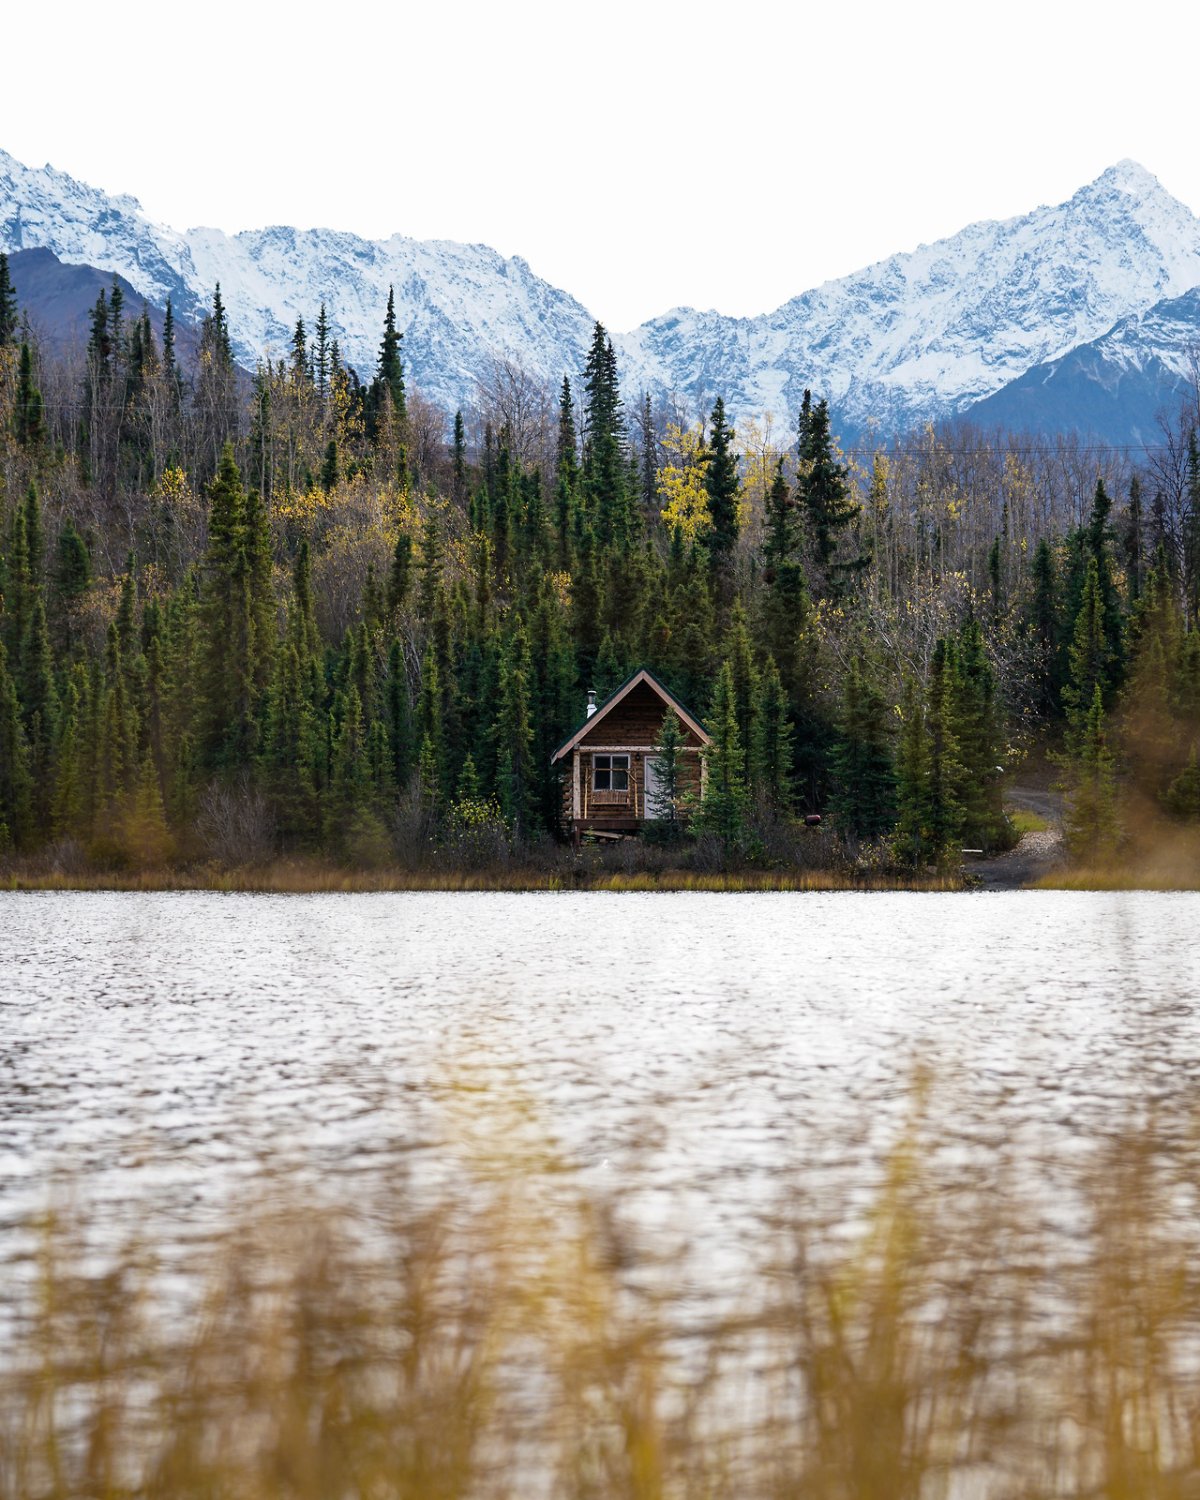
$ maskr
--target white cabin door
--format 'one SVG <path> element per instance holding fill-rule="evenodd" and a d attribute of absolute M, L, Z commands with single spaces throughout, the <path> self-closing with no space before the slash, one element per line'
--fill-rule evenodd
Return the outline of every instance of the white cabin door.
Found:
<path fill-rule="evenodd" d="M 660 818 L 668 816 L 670 810 L 665 804 L 659 761 L 655 758 L 646 757 L 644 764 L 644 796 L 643 801 L 644 809 L 643 816 L 647 818 Z"/>

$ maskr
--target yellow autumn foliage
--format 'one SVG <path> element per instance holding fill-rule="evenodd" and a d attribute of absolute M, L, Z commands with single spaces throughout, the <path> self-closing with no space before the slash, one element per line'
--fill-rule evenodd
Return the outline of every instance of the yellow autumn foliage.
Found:
<path fill-rule="evenodd" d="M 710 528 L 711 522 L 704 480 L 709 458 L 702 431 L 698 426 L 685 429 L 674 423 L 670 423 L 661 444 L 668 460 L 659 469 L 658 492 L 664 503 L 660 514 L 669 532 L 680 529 L 686 542 L 691 543 Z"/>

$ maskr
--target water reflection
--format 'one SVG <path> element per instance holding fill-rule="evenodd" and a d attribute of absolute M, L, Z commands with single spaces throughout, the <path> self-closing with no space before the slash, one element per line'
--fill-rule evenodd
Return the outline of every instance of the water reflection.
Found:
<path fill-rule="evenodd" d="M 860 895 L 418 894 L 326 896 L 0 894 L 0 1213 L 9 1225 L 39 1205 L 56 1174 L 69 1173 L 118 1225 L 134 1210 L 183 1217 L 267 1156 L 321 1181 L 407 1159 L 434 1182 L 449 1171 L 471 1132 L 487 1134 L 493 1101 L 520 1108 L 523 1131 L 586 1186 L 620 1191 L 655 1223 L 687 1221 L 700 1251 L 718 1226 L 722 1243 L 754 1239 L 757 1207 L 793 1177 L 870 1171 L 901 1120 L 917 1063 L 937 1075 L 933 1110 L 944 1123 L 946 1170 L 980 1169 L 1002 1141 L 1020 1146 L 1032 1170 L 1053 1176 L 1054 1162 L 1101 1139 L 1132 1101 L 1155 1106 L 1165 1128 L 1194 1092 L 1200 1067 L 1194 987 L 1200 968 L 1200 898 L 1193 895 Z"/>

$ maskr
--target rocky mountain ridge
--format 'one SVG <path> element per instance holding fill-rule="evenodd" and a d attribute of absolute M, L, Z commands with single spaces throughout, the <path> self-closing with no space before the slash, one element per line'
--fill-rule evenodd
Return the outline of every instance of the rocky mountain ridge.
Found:
<path fill-rule="evenodd" d="M 977 223 L 946 239 L 889 258 L 804 293 L 759 318 L 738 318 L 680 307 L 615 338 L 625 393 L 671 393 L 691 412 L 703 411 L 719 393 L 739 417 L 769 412 L 789 424 L 807 385 L 829 396 L 843 431 L 893 430 L 958 414 L 1122 328 L 1127 355 L 1141 334 L 1187 340 L 1180 309 L 1155 321 L 1153 310 L 1200 286 L 1200 221 L 1139 165 L 1124 160 L 1065 201 L 1015 218 Z M 0 248 L 46 247 L 62 260 L 117 273 L 157 306 L 170 295 L 183 318 L 198 319 L 220 281 L 237 357 L 247 367 L 285 350 L 298 316 L 310 324 L 324 299 L 346 358 L 366 375 L 374 365 L 388 286 L 394 286 L 408 365 L 416 384 L 447 409 L 469 403 L 491 360 L 504 357 L 552 383 L 581 371 L 594 319 L 578 301 L 537 276 L 526 261 L 482 246 L 394 237 L 374 242 L 340 231 L 277 226 L 230 235 L 214 229 L 174 230 L 150 221 L 133 197 L 109 196 L 50 167 L 34 171 L 0 151 Z"/>

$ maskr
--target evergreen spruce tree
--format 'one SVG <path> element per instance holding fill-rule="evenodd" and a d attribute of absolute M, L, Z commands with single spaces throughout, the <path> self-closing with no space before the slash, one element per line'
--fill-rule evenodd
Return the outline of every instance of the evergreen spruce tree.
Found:
<path fill-rule="evenodd" d="M 218 283 L 215 288 L 211 312 L 202 321 L 193 411 L 196 422 L 202 474 L 212 474 L 222 466 L 223 447 L 238 426 L 238 383 L 227 316 Z"/>
<path fill-rule="evenodd" d="M 948 858 L 961 841 L 965 813 L 963 801 L 968 775 L 962 763 L 958 733 L 960 722 L 957 699 L 958 679 L 958 657 L 952 640 L 939 640 L 935 645 L 928 688 L 925 720 L 929 746 L 929 815 L 932 850 L 937 858 Z"/>
<path fill-rule="evenodd" d="M 293 569 L 293 586 L 292 605 L 289 611 L 288 639 L 294 645 L 301 669 L 315 692 L 317 668 L 321 647 L 312 588 L 311 555 L 308 541 L 304 538 L 299 545 Z"/>
<path fill-rule="evenodd" d="M 740 769 L 743 782 L 749 787 L 751 780 L 751 763 L 755 741 L 755 721 L 759 691 L 759 674 L 755 663 L 744 611 L 739 601 L 734 607 L 732 620 L 724 642 L 724 658 L 730 665 L 739 737 L 743 752 L 743 762 Z"/>
<path fill-rule="evenodd" d="M 823 399 L 813 404 L 810 391 L 805 390 L 799 419 L 797 495 L 805 513 L 816 560 L 830 593 L 841 592 L 847 571 L 860 569 L 864 563 L 862 555 L 840 561 L 837 556 L 842 536 L 859 515 L 859 508 L 851 499 L 846 466 L 835 459 L 827 400 Z"/>
<path fill-rule="evenodd" d="M 227 315 L 221 294 L 220 283 L 216 282 L 215 286 L 211 312 L 206 315 L 203 321 L 201 343 L 202 349 L 207 345 L 213 356 L 222 366 L 233 367 L 233 354 Z"/>
<path fill-rule="evenodd" d="M 762 563 L 768 582 L 773 582 L 772 574 L 782 565 L 794 558 L 799 542 L 798 520 L 796 506 L 784 474 L 783 459 L 779 458 L 771 486 L 765 498 L 762 551 Z"/>
<path fill-rule="evenodd" d="M 572 579 L 571 607 L 572 611 L 572 634 L 577 646 L 581 678 L 590 681 L 594 674 L 602 640 L 602 621 L 605 611 L 604 591 L 595 536 L 589 527 L 582 536 L 577 570 Z"/>
<path fill-rule="evenodd" d="M 469 752 L 461 768 L 455 795 L 455 801 L 459 806 L 482 801 L 483 797 L 482 784 L 472 756 Z"/>
<path fill-rule="evenodd" d="M 94 802 L 94 830 L 97 852 L 104 857 L 119 857 L 124 853 L 121 833 L 121 823 L 128 797 L 136 784 L 140 768 L 138 752 L 138 728 L 129 688 L 129 675 L 122 663 L 115 624 L 109 626 L 106 655 L 106 670 L 97 695 L 97 745 L 95 759 Z"/>
<path fill-rule="evenodd" d="M 1081 729 L 1076 738 L 1076 749 L 1069 768 L 1064 823 L 1064 833 L 1069 851 L 1076 861 L 1095 863 L 1107 861 L 1115 855 L 1119 839 L 1113 759 L 1107 743 L 1106 720 L 1100 683 L 1096 683 Z"/>
<path fill-rule="evenodd" d="M 654 746 L 654 758 L 657 780 L 657 796 L 653 799 L 648 797 L 645 812 L 647 817 L 666 824 L 676 824 L 679 820 L 683 787 L 685 738 L 680 720 L 673 707 L 668 706 Z"/>
<path fill-rule="evenodd" d="M 331 437 L 326 445 L 320 476 L 321 487 L 326 495 L 331 494 L 337 486 L 339 474 L 339 459 L 336 439 Z"/>
<path fill-rule="evenodd" d="M 711 739 L 703 752 L 706 772 L 704 792 L 695 821 L 697 831 L 717 835 L 729 848 L 739 845 L 744 837 L 748 799 L 743 773 L 745 757 L 738 729 L 736 700 L 731 665 L 727 660 L 721 667 L 714 691 L 707 724 Z"/>
<path fill-rule="evenodd" d="M 658 482 L 658 445 L 655 430 L 651 398 L 648 392 L 643 395 L 640 424 L 641 430 L 641 445 L 639 471 L 642 506 L 647 519 L 655 514 L 659 505 Z"/>
<path fill-rule="evenodd" d="M 40 590 L 43 581 L 45 558 L 45 542 L 39 493 L 35 484 L 31 481 L 27 489 L 23 504 L 26 560 L 29 576 L 29 585 L 32 590 Z"/>
<path fill-rule="evenodd" d="M 523 629 L 518 627 L 509 640 L 500 660 L 499 709 L 495 728 L 498 800 L 503 815 L 519 842 L 528 839 L 535 829 L 537 801 L 537 772 L 532 759 L 533 733 L 531 718 L 531 670 L 528 641 Z"/>
<path fill-rule="evenodd" d="M 585 371 L 587 429 L 582 477 L 590 519 L 601 547 L 628 539 L 633 529 L 627 490 L 627 472 L 624 460 L 625 427 L 617 377 L 615 350 L 602 324 L 596 322 Z"/>
<path fill-rule="evenodd" d="M 251 652 L 255 691 L 261 695 L 269 681 L 277 637 L 276 606 L 273 579 L 273 557 L 269 516 L 261 493 L 252 487 L 243 492 L 243 522 L 252 633 Z"/>
<path fill-rule="evenodd" d="M 342 706 L 341 720 L 334 739 L 329 787 L 324 799 L 326 841 L 338 852 L 350 858 L 368 856 L 365 862 L 378 864 L 384 856 L 385 835 L 377 814 L 367 749 L 367 736 L 357 690 L 351 685 Z"/>
<path fill-rule="evenodd" d="M 17 671 L 35 594 L 35 588 L 31 569 L 27 536 L 26 506 L 18 504 L 13 511 L 7 548 L 7 554 L 4 558 L 3 602 L 4 643 Z"/>
<path fill-rule="evenodd" d="M 256 740 L 256 683 L 259 665 L 255 648 L 256 602 L 252 587 L 254 564 L 250 556 L 245 493 L 230 443 L 226 442 L 210 493 L 208 544 L 204 564 L 198 691 L 202 755 L 211 769 L 232 770 L 250 761 Z"/>
<path fill-rule="evenodd" d="M 74 677 L 67 683 L 62 700 L 56 733 L 51 811 L 52 833 L 59 838 L 80 838 L 86 834 L 90 820 L 87 795 L 88 771 L 85 740 L 86 725 L 79 683 Z"/>
<path fill-rule="evenodd" d="M 182 392 L 182 376 L 178 366 L 175 337 L 175 329 L 172 299 L 168 295 L 164 316 L 162 363 L 163 372 L 167 380 L 167 386 L 173 405 L 177 406 Z"/>
<path fill-rule="evenodd" d="M 851 657 L 843 688 L 843 698 L 832 762 L 835 785 L 832 806 L 840 826 L 861 839 L 878 839 L 894 824 L 897 812 L 897 781 L 891 731 L 891 709 L 861 652 Z M 923 775 L 922 745 L 913 741 L 914 726 L 906 720 L 909 730 L 910 777 Z M 924 804 L 910 785 L 910 808 L 920 810 L 908 832 L 909 842 L 920 827 Z"/>
<path fill-rule="evenodd" d="M 406 395 L 401 347 L 403 336 L 397 329 L 394 294 L 394 290 L 390 285 L 383 334 L 380 346 L 375 381 L 377 392 L 386 391 L 390 397 L 396 420 L 403 422 L 407 414 Z"/>
<path fill-rule="evenodd" d="M 328 396 L 330 385 L 330 362 L 331 347 L 330 326 L 325 302 L 321 301 L 315 327 L 315 338 L 313 350 L 313 363 L 314 375 L 317 392 L 323 400 Z"/>
<path fill-rule="evenodd" d="M 1027 628 L 1034 650 L 1033 672 L 1036 688 L 1035 704 L 1040 716 L 1047 720 L 1057 712 L 1065 675 L 1058 578 L 1053 552 L 1048 541 L 1043 536 L 1036 548 L 1032 568 L 1033 589 L 1027 621 Z"/>
<path fill-rule="evenodd" d="M 738 460 L 733 448 L 734 433 L 727 423 L 723 399 L 718 396 L 711 416 L 708 443 L 709 459 L 704 472 L 704 487 L 707 494 L 710 526 L 704 538 L 708 553 L 717 599 L 723 606 L 731 601 L 733 589 L 733 556 L 738 536 L 740 483 L 738 475 Z"/>
<path fill-rule="evenodd" d="M 7 252 L 0 251 L 0 349 L 15 345 L 19 319 L 18 301 L 12 281 Z"/>
<path fill-rule="evenodd" d="M 303 317 L 298 317 L 291 343 L 291 374 L 294 382 L 301 385 L 307 381 L 309 364 L 308 339 Z"/>
<path fill-rule="evenodd" d="M 128 657 L 132 651 L 136 630 L 137 592 L 135 579 L 136 569 L 136 560 L 132 552 L 127 559 L 126 573 L 123 575 L 115 624 L 121 657 Z"/>
<path fill-rule="evenodd" d="M 310 681 L 303 668 L 297 646 L 301 631 L 290 621 L 287 641 L 277 654 L 265 711 L 261 764 L 264 787 L 272 803 L 278 830 L 286 845 L 311 845 L 319 829 L 318 792 L 323 748 Z"/>
<path fill-rule="evenodd" d="M 446 775 L 446 752 L 443 721 L 443 700 L 435 650 L 431 642 L 427 647 L 423 658 L 417 728 L 420 746 L 419 761 L 419 772 L 422 794 L 430 806 L 435 808 L 441 805 Z"/>
<path fill-rule="evenodd" d="M 769 658 L 758 680 L 755 709 L 752 718 L 751 782 L 758 804 L 774 817 L 788 817 L 792 809 L 793 730 L 789 718 L 787 697 L 774 658 Z"/>
<path fill-rule="evenodd" d="M 109 300 L 109 330 L 113 356 L 116 363 L 124 363 L 127 350 L 127 332 L 124 315 L 124 295 L 118 278 L 114 273 Z"/>
<path fill-rule="evenodd" d="M 389 615 L 394 621 L 402 613 L 407 603 L 412 577 L 412 538 L 407 532 L 401 532 L 397 537 L 392 556 L 386 592 L 386 607 Z"/>
<path fill-rule="evenodd" d="M 33 823 L 32 790 L 28 749 L 14 681 L 9 672 L 6 652 L 0 642 L 0 852 L 25 847 L 32 833 Z"/>
<path fill-rule="evenodd" d="M 453 427 L 452 454 L 452 497 L 456 506 L 461 507 L 465 502 L 467 491 L 466 450 L 465 425 L 461 409 L 455 411 Z"/>
<path fill-rule="evenodd" d="M 1094 555 L 1087 560 L 1083 593 L 1068 653 L 1070 676 L 1062 694 L 1068 721 L 1068 741 L 1073 749 L 1086 733 L 1095 691 L 1100 690 L 1102 702 L 1107 700 L 1113 688 L 1113 657 L 1106 629 L 1105 609 L 1100 566 Z"/>
<path fill-rule="evenodd" d="M 40 589 L 35 595 L 21 654 L 19 690 L 28 754 L 28 767 L 32 782 L 33 831 L 41 837 L 50 833 L 52 793 L 52 768 L 55 727 L 58 715 L 58 699 L 53 670 L 53 661 L 43 600 Z"/>
<path fill-rule="evenodd" d="M 123 857 L 137 868 L 158 868 L 169 859 L 173 850 L 173 843 L 167 823 L 158 774 L 152 757 L 148 753 L 143 756 L 135 787 L 127 799 L 121 815 L 119 836 Z"/>
<path fill-rule="evenodd" d="M 761 557 L 763 582 L 758 629 L 762 651 L 775 660 L 794 716 L 798 714 L 809 698 L 805 666 L 805 636 L 811 605 L 805 574 L 798 555 L 801 542 L 798 505 L 786 481 L 780 459 L 767 497 Z"/>
<path fill-rule="evenodd" d="M 417 617 L 425 627 L 432 623 L 442 580 L 443 553 L 440 531 L 436 518 L 431 515 L 426 520 L 422 533 L 417 604 Z"/>
<path fill-rule="evenodd" d="M 1003 581 L 1003 559 L 1000 538 L 998 537 L 993 540 L 988 556 L 989 589 L 991 598 L 991 614 L 993 621 L 999 620 L 1005 611 L 1005 599 Z"/>
<path fill-rule="evenodd" d="M 34 380 L 32 356 L 28 342 L 23 341 L 20 345 L 14 426 L 17 442 L 24 448 L 36 451 L 42 448 L 46 440 L 44 406 L 42 395 Z"/>
<path fill-rule="evenodd" d="M 968 846 L 993 850 L 1013 843 L 1012 829 L 1003 810 L 1002 777 L 1003 734 L 996 699 L 994 674 L 986 654 L 982 629 L 977 620 L 969 619 L 960 632 L 952 688 L 955 711 L 955 730 L 963 773 L 961 834 Z"/>
<path fill-rule="evenodd" d="M 1090 556 L 1096 560 L 1103 618 L 1103 630 L 1114 671 L 1114 684 L 1119 685 L 1122 674 L 1124 656 L 1123 643 L 1124 628 L 1123 611 L 1112 556 L 1113 530 L 1111 524 L 1112 502 L 1102 481 L 1098 481 L 1087 531 L 1087 543 Z"/>
<path fill-rule="evenodd" d="M 611 633 L 606 630 L 603 637 L 591 677 L 592 682 L 600 702 L 604 702 L 620 685 L 628 674 L 622 660 L 618 654 Z"/>
<path fill-rule="evenodd" d="M 905 680 L 900 743 L 897 764 L 897 818 L 895 840 L 898 857 L 906 863 L 915 866 L 926 863 L 939 852 L 935 846 L 930 798 L 930 748 L 921 693 L 916 680 L 910 676 Z"/>
<path fill-rule="evenodd" d="M 405 790 L 410 783 L 414 767 L 412 712 L 403 648 L 399 640 L 394 640 L 389 651 L 387 671 L 384 692 L 385 714 L 391 757 L 392 782 L 398 790 Z"/>

